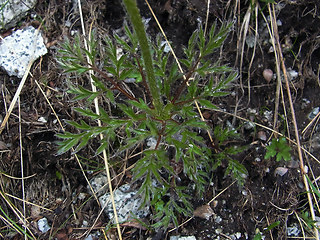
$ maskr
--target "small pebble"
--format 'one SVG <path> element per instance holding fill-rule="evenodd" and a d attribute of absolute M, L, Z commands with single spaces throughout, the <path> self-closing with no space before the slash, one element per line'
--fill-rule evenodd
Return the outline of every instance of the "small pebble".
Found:
<path fill-rule="evenodd" d="M 270 69 L 264 69 L 263 74 L 264 79 L 268 82 L 266 83 L 270 83 L 273 77 L 273 71 Z"/>
<path fill-rule="evenodd" d="M 261 141 L 266 141 L 267 140 L 267 136 L 265 131 L 259 131 L 257 134 L 258 139 L 263 140 Z"/>
<path fill-rule="evenodd" d="M 255 126 L 255 124 L 251 122 L 247 122 L 244 124 L 244 128 L 247 130 L 250 130 L 254 128 Z"/>
<path fill-rule="evenodd" d="M 194 210 L 194 216 L 199 217 L 204 219 L 209 220 L 210 218 L 214 213 L 212 209 L 209 205 L 203 205 L 199 207 Z"/>
<path fill-rule="evenodd" d="M 288 73 L 290 80 L 293 80 L 298 77 L 298 72 L 297 72 L 294 70 L 289 70 Z"/>
<path fill-rule="evenodd" d="M 288 168 L 282 167 L 277 167 L 275 170 L 274 175 L 277 176 L 278 175 L 282 177 L 283 176 L 288 172 Z"/>
<path fill-rule="evenodd" d="M 42 218 L 38 220 L 38 229 L 43 233 L 45 233 L 50 230 L 50 225 L 49 227 L 48 222 L 46 218 Z"/>
<path fill-rule="evenodd" d="M 287 232 L 288 236 L 295 236 L 297 237 L 300 233 L 300 231 L 297 225 L 295 223 L 293 226 L 287 227 Z"/>
<path fill-rule="evenodd" d="M 40 117 L 38 120 L 38 122 L 43 123 L 47 123 L 47 121 L 44 117 Z"/>
<path fill-rule="evenodd" d="M 222 222 L 222 218 L 219 216 L 217 216 L 214 221 L 217 223 L 218 223 Z"/>
<path fill-rule="evenodd" d="M 299 162 L 294 160 L 292 160 L 288 162 L 287 166 L 290 168 L 299 168 Z"/>
<path fill-rule="evenodd" d="M 213 208 L 216 208 L 218 204 L 218 200 L 214 200 L 212 204 Z"/>
<path fill-rule="evenodd" d="M 235 235 L 236 239 L 240 239 L 242 234 L 240 232 L 236 232 Z"/>
<path fill-rule="evenodd" d="M 314 108 L 311 112 L 310 114 L 309 112 L 308 119 L 311 120 L 316 117 L 320 110 L 320 107 L 318 107 Z"/>

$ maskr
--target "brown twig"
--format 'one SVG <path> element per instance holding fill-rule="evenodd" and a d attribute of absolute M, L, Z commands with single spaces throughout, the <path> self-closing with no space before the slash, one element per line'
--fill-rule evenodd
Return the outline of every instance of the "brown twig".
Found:
<path fill-rule="evenodd" d="M 139 69 L 139 71 L 142 77 L 142 82 L 144 86 L 148 96 L 149 96 L 152 108 L 153 108 L 153 98 L 150 92 L 149 85 L 147 84 L 146 77 L 143 71 L 143 69 L 137 56 L 135 54 L 135 58 L 137 62 Z"/>
<path fill-rule="evenodd" d="M 131 100 L 133 100 L 139 102 L 139 100 L 133 96 L 127 91 L 123 88 L 122 88 L 120 84 L 110 77 L 104 72 L 97 67 L 91 64 L 90 65 L 91 69 L 98 73 L 105 79 L 111 83 L 114 87 L 116 89 L 122 93 Z"/>
<path fill-rule="evenodd" d="M 188 72 L 186 76 L 185 75 L 184 80 L 180 87 L 177 91 L 172 101 L 173 104 L 175 104 L 175 103 L 179 98 L 185 88 L 188 84 L 188 82 L 198 65 L 201 59 L 200 55 L 197 60 L 193 66 Z"/>

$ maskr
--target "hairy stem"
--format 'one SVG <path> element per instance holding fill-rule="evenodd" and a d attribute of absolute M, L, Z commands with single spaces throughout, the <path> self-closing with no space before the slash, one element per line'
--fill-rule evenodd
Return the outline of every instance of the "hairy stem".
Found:
<path fill-rule="evenodd" d="M 150 92 L 152 96 L 153 105 L 159 115 L 160 111 L 161 113 L 162 105 L 160 99 L 160 90 L 157 84 L 153 67 L 153 62 L 152 60 L 150 48 L 143 23 L 135 0 L 122 0 L 125 6 L 130 19 L 137 36 L 141 51 L 145 69 Z"/>

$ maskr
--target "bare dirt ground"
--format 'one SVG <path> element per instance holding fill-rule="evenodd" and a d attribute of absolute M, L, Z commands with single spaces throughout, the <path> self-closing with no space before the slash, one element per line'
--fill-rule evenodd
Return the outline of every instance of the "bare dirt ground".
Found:
<path fill-rule="evenodd" d="M 25 188 L 29 227 L 37 239 L 83 239 L 87 230 L 93 225 L 93 232 L 100 232 L 100 239 L 106 239 L 102 233 L 110 221 L 104 214 L 98 215 L 100 208 L 94 199 L 89 197 L 86 181 L 75 157 L 70 154 L 56 155 L 57 147 L 55 134 L 62 131 L 51 109 L 39 88 L 38 83 L 60 119 L 74 120 L 78 117 L 72 109 L 82 103 L 72 102 L 68 89 L 68 81 L 84 85 L 88 84 L 87 79 L 73 77 L 68 79 L 56 61 L 57 51 L 60 42 L 67 38 L 73 39 L 75 31 L 81 32 L 79 12 L 70 1 L 53 1 L 39 0 L 36 7 L 32 12 L 40 18 L 27 17 L 19 27 L 30 25 L 40 27 L 40 19 L 44 20 L 41 30 L 48 46 L 48 54 L 35 62 L 31 70 L 31 74 L 20 96 L 20 108 L 15 108 L 7 126 L 1 134 L 0 172 L 1 194 L 1 209 L 18 224 L 22 224 L 4 197 L 10 200 L 13 206 L 22 211 L 21 158 L 24 162 Z M 285 239 L 293 237 L 288 235 L 288 229 L 295 227 L 300 230 L 297 236 L 301 240 L 303 235 L 312 237 L 302 220 L 309 208 L 299 166 L 299 160 L 296 146 L 292 144 L 292 162 L 278 162 L 273 159 L 264 159 L 267 141 L 272 132 L 258 125 L 252 128 L 245 126 L 247 122 L 222 112 L 206 112 L 206 120 L 213 127 L 219 124 L 226 126 L 229 121 L 241 134 L 241 141 L 249 148 L 237 158 L 247 169 L 249 174 L 243 188 L 233 183 L 231 176 L 224 176 L 224 166 L 213 172 L 212 184 L 208 184 L 206 195 L 194 199 L 194 207 L 207 203 L 224 190 L 211 204 L 215 215 L 208 220 L 196 217 L 174 231 L 158 234 L 152 231 L 134 227 L 123 226 L 123 239 L 168 239 L 173 235 L 192 235 L 199 239 L 253 239 L 259 229 L 266 239 Z M 277 81 L 273 78 L 269 83 L 263 76 L 264 69 L 270 69 L 276 73 L 276 61 L 266 23 L 270 26 L 269 10 L 265 1 L 259 1 L 259 10 L 256 15 L 253 4 L 250 12 L 250 1 L 229 1 L 217 0 L 210 3 L 208 23 L 227 21 L 234 21 L 234 26 L 217 58 L 238 70 L 240 77 L 231 90 L 232 94 L 226 98 L 216 100 L 215 104 L 225 111 L 274 129 L 273 123 L 275 108 Z M 278 28 L 278 34 L 287 71 L 291 73 L 290 88 L 302 144 L 317 158 L 319 152 L 320 142 L 319 132 L 316 123 L 303 132 L 310 121 L 308 115 L 315 108 L 320 106 L 319 90 L 320 86 L 319 74 L 320 70 L 320 2 L 315 0 L 291 1 L 287 0 L 274 4 Z M 208 5 L 205 0 L 150 0 L 149 2 L 178 55 L 182 53 L 181 47 L 187 43 L 189 37 L 196 28 L 200 21 L 205 22 Z M 92 27 L 97 29 L 99 34 L 110 34 L 124 25 L 125 13 L 119 1 L 97 0 L 83 2 L 82 8 L 87 32 Z M 277 130 L 295 139 L 293 124 L 286 87 L 283 81 L 283 104 L 280 96 L 279 116 L 276 125 Z M 0 71 L 0 79 L 2 95 L 0 102 L 2 118 L 19 84 L 19 79 L 7 75 L 4 71 Z M 94 156 L 94 150 L 89 147 L 79 153 L 81 164 L 89 179 L 103 169 L 103 160 Z M 142 15 L 146 18 L 151 18 L 147 32 L 153 37 L 160 32 L 144 0 L 139 2 Z M 308 165 L 310 178 L 317 179 L 320 173 L 319 163 L 308 155 L 304 154 L 305 165 Z M 0 222 L 0 234 L 6 239 L 22 239 L 22 236 L 9 230 L 4 220 Z M 46 216 L 51 227 L 50 231 L 44 234 L 37 229 L 36 220 Z M 244 31 L 241 27 L 249 10 L 250 14 L 249 25 L 243 51 L 241 49 Z M 257 22 L 258 38 L 255 48 L 249 47 L 250 39 L 254 39 Z M 127 173 L 125 178 L 114 180 L 114 187 L 131 179 Z M 110 239 L 117 239 L 115 228 L 110 227 L 107 233 Z M 283 167 L 288 170 L 282 177 L 277 174 L 278 167 Z M 113 161 L 113 177 L 121 167 Z M 270 230 L 263 230 L 278 220 L 279 224 Z M 182 216 L 178 218 L 182 223 L 188 219 Z M 21 132 L 19 128 L 19 113 L 21 117 Z M 265 134 L 267 140 L 262 139 L 260 134 Z M 287 123 L 282 117 L 286 112 Z M 41 116 L 46 122 L 38 121 Z M 315 215 L 320 216 L 317 210 Z"/>

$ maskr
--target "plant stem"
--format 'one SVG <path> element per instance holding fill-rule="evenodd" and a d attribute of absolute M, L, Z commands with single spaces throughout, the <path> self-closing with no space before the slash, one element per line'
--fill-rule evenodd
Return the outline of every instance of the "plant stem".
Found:
<path fill-rule="evenodd" d="M 188 82 L 192 75 L 195 71 L 195 70 L 199 63 L 201 59 L 200 55 L 197 60 L 193 66 L 192 69 L 189 70 L 187 74 L 184 78 L 184 80 L 180 86 L 180 87 L 177 91 L 172 101 L 173 104 L 175 104 L 178 99 L 179 99 L 181 94 L 185 88 L 188 84 Z"/>
<path fill-rule="evenodd" d="M 150 92 L 148 84 L 146 80 L 146 79 L 145 75 L 143 71 L 143 67 L 141 65 L 139 60 L 137 56 L 135 56 L 139 70 L 140 73 L 142 77 L 142 83 L 144 86 L 147 94 L 150 99 L 151 103 L 151 108 L 154 108 L 153 104 L 152 106 L 153 102 L 153 98 Z"/>
<path fill-rule="evenodd" d="M 130 19 L 137 36 L 141 51 L 145 69 L 146 71 L 147 80 L 152 98 L 152 102 L 155 109 L 158 114 L 161 112 L 162 106 L 160 99 L 160 90 L 157 84 L 153 67 L 153 62 L 152 60 L 150 48 L 143 23 L 135 0 L 122 0 L 125 6 Z"/>
<path fill-rule="evenodd" d="M 92 69 L 93 70 L 100 74 L 103 78 L 107 80 L 112 84 L 113 84 L 114 88 L 121 92 L 122 93 L 131 100 L 133 100 L 139 102 L 139 100 L 133 96 L 114 80 L 108 76 L 105 72 L 102 71 L 97 67 L 91 64 L 89 64 Z"/>

